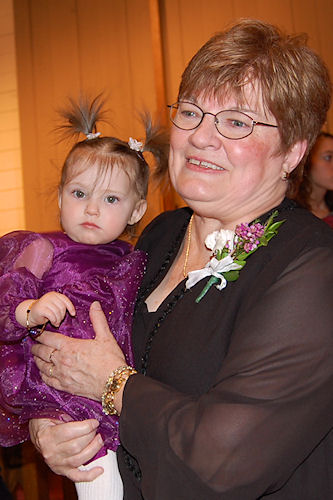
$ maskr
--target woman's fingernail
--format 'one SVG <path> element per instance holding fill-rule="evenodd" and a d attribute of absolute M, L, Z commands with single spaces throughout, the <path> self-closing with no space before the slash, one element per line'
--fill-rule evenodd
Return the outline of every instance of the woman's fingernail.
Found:
<path fill-rule="evenodd" d="M 96 310 L 101 310 L 101 306 L 99 302 L 98 301 L 94 301 L 92 304 L 93 308 Z"/>

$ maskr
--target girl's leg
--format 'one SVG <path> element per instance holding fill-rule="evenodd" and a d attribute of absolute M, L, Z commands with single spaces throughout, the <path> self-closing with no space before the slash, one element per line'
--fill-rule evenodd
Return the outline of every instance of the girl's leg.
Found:
<path fill-rule="evenodd" d="M 118 468 L 116 454 L 114 451 L 108 450 L 107 455 L 103 456 L 84 466 L 79 467 L 82 470 L 87 470 L 98 465 L 104 468 L 104 473 L 94 480 L 90 482 L 79 482 L 75 484 L 79 500 L 123 500 L 123 486 Z"/>

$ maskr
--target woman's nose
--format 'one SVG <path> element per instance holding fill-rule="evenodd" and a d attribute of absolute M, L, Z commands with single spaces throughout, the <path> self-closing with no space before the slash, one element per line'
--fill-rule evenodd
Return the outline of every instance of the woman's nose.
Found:
<path fill-rule="evenodd" d="M 190 138 L 191 143 L 200 149 L 209 148 L 217 149 L 220 147 L 221 143 L 222 136 L 218 132 L 215 125 L 215 116 L 209 114 L 205 114 L 202 121 L 198 127 L 192 131 Z"/>

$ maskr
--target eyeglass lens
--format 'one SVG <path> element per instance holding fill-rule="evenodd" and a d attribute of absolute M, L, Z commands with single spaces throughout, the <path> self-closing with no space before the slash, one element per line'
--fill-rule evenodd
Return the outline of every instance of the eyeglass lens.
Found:
<path fill-rule="evenodd" d="M 236 139 L 244 138 L 252 132 L 253 128 L 253 120 L 248 116 L 240 111 L 230 110 L 223 110 L 215 115 L 215 125 L 220 134 L 227 138 Z M 199 107 L 192 103 L 188 102 L 178 102 L 170 107 L 170 117 L 172 122 L 178 127 L 185 130 L 191 130 L 197 128 L 200 124 L 205 114 L 211 114 L 209 113 L 204 113 Z"/>

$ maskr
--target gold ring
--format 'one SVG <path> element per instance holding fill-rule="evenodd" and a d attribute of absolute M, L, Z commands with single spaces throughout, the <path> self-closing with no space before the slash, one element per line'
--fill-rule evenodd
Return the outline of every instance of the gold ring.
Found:
<path fill-rule="evenodd" d="M 53 356 L 57 349 L 53 349 L 50 354 L 49 357 L 49 362 L 53 364 L 53 365 L 55 364 L 52 360 L 52 356 Z"/>
<path fill-rule="evenodd" d="M 53 371 L 53 366 L 54 366 L 52 363 L 49 369 L 49 376 L 51 379 Z"/>

